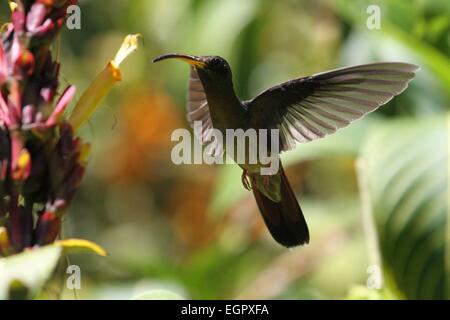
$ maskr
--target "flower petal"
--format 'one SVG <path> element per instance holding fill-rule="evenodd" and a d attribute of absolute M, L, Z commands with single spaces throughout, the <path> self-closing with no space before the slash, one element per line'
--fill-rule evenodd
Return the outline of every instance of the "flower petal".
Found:
<path fill-rule="evenodd" d="M 26 18 L 27 31 L 31 32 L 32 33 L 43 24 L 46 14 L 46 7 L 44 4 L 36 3 L 37 4 L 33 4 Z"/>
<path fill-rule="evenodd" d="M 60 117 L 63 113 L 65 110 L 67 106 L 73 98 L 75 94 L 76 90 L 75 86 L 69 86 L 64 92 L 61 96 L 57 103 L 53 112 L 46 122 L 46 126 L 51 126 L 56 125 Z"/>
<path fill-rule="evenodd" d="M 7 74 L 7 64 L 2 43 L 2 41 L 0 41 L 0 88 L 5 82 L 6 84 Z"/>

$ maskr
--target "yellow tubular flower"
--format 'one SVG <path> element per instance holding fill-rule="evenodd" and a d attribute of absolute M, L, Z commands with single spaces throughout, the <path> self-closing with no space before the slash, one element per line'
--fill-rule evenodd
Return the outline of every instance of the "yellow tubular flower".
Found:
<path fill-rule="evenodd" d="M 125 39 L 115 57 L 114 60 L 110 61 L 102 72 L 101 71 L 83 94 L 75 107 L 69 119 L 69 121 L 75 131 L 81 127 L 93 114 L 101 102 L 106 96 L 115 84 L 119 81 L 121 81 L 121 76 L 120 65 L 130 54 L 137 50 L 138 46 L 138 40 L 141 35 L 128 35 Z"/>

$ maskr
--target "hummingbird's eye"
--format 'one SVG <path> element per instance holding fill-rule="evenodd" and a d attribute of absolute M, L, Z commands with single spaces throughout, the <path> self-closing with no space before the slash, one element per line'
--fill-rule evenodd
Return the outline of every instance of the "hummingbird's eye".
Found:
<path fill-rule="evenodd" d="M 208 61 L 207 66 L 212 72 L 213 70 L 215 74 L 226 75 L 228 76 L 230 74 L 230 70 L 228 64 L 223 58 L 217 57 L 211 57 Z"/>
<path fill-rule="evenodd" d="M 222 61 L 218 58 L 212 58 L 210 61 L 210 65 L 213 67 L 218 67 L 222 65 Z"/>

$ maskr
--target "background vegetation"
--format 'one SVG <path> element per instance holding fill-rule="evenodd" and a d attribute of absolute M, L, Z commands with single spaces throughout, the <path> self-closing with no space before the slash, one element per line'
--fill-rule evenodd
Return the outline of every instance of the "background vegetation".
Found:
<path fill-rule="evenodd" d="M 448 111 L 450 104 L 450 4 L 447 0 L 381 1 L 136 0 L 80 1 L 83 29 L 63 32 L 60 45 L 63 79 L 76 85 L 81 92 L 118 47 L 125 34 L 140 32 L 145 46 L 123 66 L 123 83 L 116 88 L 81 135 L 94 146 L 86 178 L 70 212 L 66 217 L 63 236 L 90 239 L 103 246 L 110 253 L 107 258 L 92 256 L 69 256 L 58 268 L 54 279 L 39 295 L 43 298 L 74 297 L 74 293 L 63 286 L 67 263 L 80 265 L 82 272 L 82 289 L 76 292 L 78 298 L 100 299 L 109 298 L 128 299 L 152 289 L 166 289 L 188 298 L 312 299 L 371 298 L 450 298 L 450 284 L 448 193 Z M 235 166 L 174 166 L 170 159 L 172 130 L 187 126 L 183 112 L 189 68 L 180 63 L 151 64 L 152 57 L 167 52 L 222 55 L 231 63 L 237 93 L 246 100 L 265 88 L 285 80 L 347 65 L 387 60 L 411 62 L 421 65 L 422 69 L 407 91 L 374 114 L 331 137 L 305 145 L 284 155 L 287 171 L 310 225 L 311 245 L 288 251 L 272 241 L 263 224 L 251 194 L 240 183 L 240 170 Z M 383 262 L 384 290 L 372 291 L 365 287 L 372 279 L 367 267 Z M 380 31 L 366 28 L 367 8 L 370 4 L 380 5 L 382 18 Z M 0 3 L 0 23 L 7 21 L 7 2 Z"/>

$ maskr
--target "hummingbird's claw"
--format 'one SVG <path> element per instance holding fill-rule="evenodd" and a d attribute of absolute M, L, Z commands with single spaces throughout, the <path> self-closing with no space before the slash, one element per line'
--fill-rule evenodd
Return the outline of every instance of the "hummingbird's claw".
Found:
<path fill-rule="evenodd" d="M 253 190 L 252 189 L 252 186 L 249 178 L 247 174 L 248 173 L 247 170 L 243 170 L 242 177 L 241 176 L 243 186 L 249 191 Z"/>

